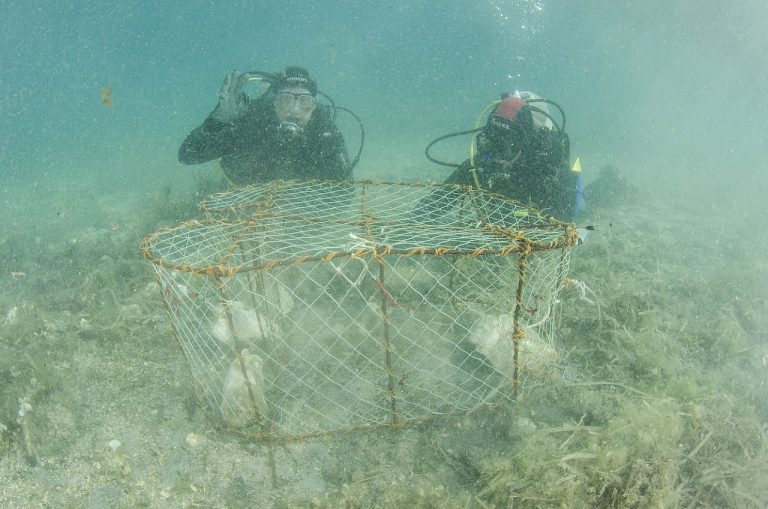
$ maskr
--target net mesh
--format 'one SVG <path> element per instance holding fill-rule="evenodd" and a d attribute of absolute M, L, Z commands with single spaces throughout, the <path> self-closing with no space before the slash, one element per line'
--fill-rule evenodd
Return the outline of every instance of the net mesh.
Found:
<path fill-rule="evenodd" d="M 153 264 L 166 306 L 203 406 L 214 420 L 228 429 L 257 438 L 297 439 L 342 430 L 398 425 L 467 412 L 513 398 L 527 377 L 544 375 L 558 360 L 552 341 L 552 310 L 566 277 L 570 248 L 578 238 L 572 225 L 558 222 L 496 195 L 459 187 L 363 182 L 293 182 L 277 181 L 216 194 L 200 204 L 208 218 L 162 229 L 143 240 L 143 253 Z"/>

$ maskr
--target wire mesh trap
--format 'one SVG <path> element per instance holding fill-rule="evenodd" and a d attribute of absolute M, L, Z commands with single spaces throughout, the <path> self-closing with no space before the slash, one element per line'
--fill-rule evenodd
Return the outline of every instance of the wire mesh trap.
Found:
<path fill-rule="evenodd" d="M 152 262 L 175 332 L 204 408 L 214 420 L 228 429 L 257 439 L 291 440 L 345 430 L 403 425 L 441 416 L 461 414 L 513 398 L 526 378 L 546 373 L 558 360 L 552 344 L 552 310 L 567 273 L 570 249 L 578 238 L 572 225 L 558 222 L 496 195 L 459 187 L 363 182 L 295 182 L 277 181 L 216 194 L 200 204 L 209 218 L 159 230 L 142 241 L 143 255 Z"/>

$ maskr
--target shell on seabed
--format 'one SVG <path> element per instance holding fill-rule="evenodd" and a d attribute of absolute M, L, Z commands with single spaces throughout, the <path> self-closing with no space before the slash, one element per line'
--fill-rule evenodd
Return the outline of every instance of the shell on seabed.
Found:
<path fill-rule="evenodd" d="M 263 420 L 267 410 L 267 405 L 264 390 L 264 384 L 263 361 L 258 355 L 250 353 L 247 349 L 243 349 L 240 354 L 242 365 L 239 358 L 235 358 L 230 365 L 224 379 L 222 390 L 221 414 L 225 422 L 234 427 L 244 427 L 257 421 Z M 248 380 L 243 375 L 243 366 Z M 249 392 L 249 387 L 253 396 L 252 400 Z"/>
<path fill-rule="evenodd" d="M 469 341 L 475 345 L 477 351 L 483 355 L 494 369 L 510 378 L 514 376 L 514 346 L 513 339 L 514 325 L 512 316 L 508 314 L 495 315 L 481 314 L 470 328 Z M 541 338 L 536 329 L 530 327 L 523 330 L 525 335 L 520 343 L 520 350 L 519 361 L 521 368 L 534 373 L 557 362 L 557 355 L 555 350 L 548 342 Z"/>

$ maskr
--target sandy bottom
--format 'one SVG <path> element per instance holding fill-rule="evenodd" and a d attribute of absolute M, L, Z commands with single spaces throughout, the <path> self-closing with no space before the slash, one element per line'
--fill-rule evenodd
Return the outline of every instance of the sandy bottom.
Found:
<path fill-rule="evenodd" d="M 150 267 L 137 250 L 142 237 L 163 223 L 172 223 L 195 214 L 186 189 L 93 192 L 74 184 L 41 188 L 18 184 L 2 191 L 4 226 L 0 239 L 0 465 L 1 507 L 451 507 L 765 507 L 768 503 L 768 271 L 765 240 L 756 235 L 756 218 L 703 204 L 684 209 L 658 202 L 606 204 L 591 213 L 597 231 L 572 253 L 571 285 L 564 293 L 558 317 L 558 368 L 545 379 L 527 380 L 519 400 L 492 411 L 427 423 L 413 428 L 339 434 L 301 442 L 265 445 L 244 442 L 216 428 L 199 409 L 192 381 L 175 340 Z"/>

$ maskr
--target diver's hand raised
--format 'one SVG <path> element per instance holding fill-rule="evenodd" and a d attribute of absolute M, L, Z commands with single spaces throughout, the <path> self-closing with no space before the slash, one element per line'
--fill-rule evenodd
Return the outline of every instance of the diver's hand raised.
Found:
<path fill-rule="evenodd" d="M 248 97 L 242 90 L 249 78 L 248 74 L 236 70 L 229 73 L 222 84 L 219 95 L 219 102 L 215 109 L 211 115 L 214 119 L 224 123 L 231 123 L 247 111 L 248 101 Z"/>

